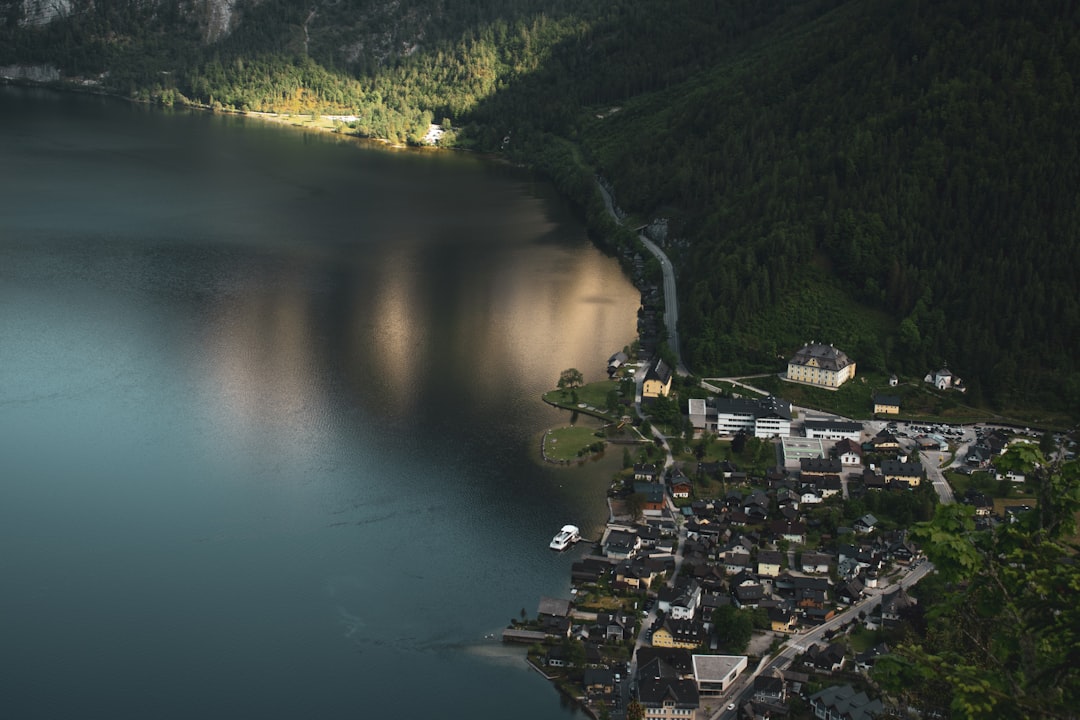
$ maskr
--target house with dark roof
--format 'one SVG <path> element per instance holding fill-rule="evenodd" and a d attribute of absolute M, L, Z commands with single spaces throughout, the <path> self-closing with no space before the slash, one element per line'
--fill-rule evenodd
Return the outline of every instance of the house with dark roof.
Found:
<path fill-rule="evenodd" d="M 889 654 L 889 649 L 886 643 L 879 643 L 879 644 L 855 656 L 855 666 L 861 672 L 868 674 L 872 669 L 877 659 L 885 655 Z"/>
<path fill-rule="evenodd" d="M 609 698 L 615 692 L 614 671 L 609 667 L 585 667 L 583 675 L 583 684 L 587 697 L 593 700 Z"/>
<path fill-rule="evenodd" d="M 867 467 L 863 470 L 862 477 L 863 487 L 867 490 L 883 490 L 887 488 L 888 484 L 884 475 L 877 471 L 876 469 Z"/>
<path fill-rule="evenodd" d="M 828 687 L 811 696 L 810 702 L 815 718 L 826 720 L 873 720 L 884 713 L 884 707 L 880 700 L 872 700 L 862 691 L 857 692 L 849 685 Z"/>
<path fill-rule="evenodd" d="M 702 601 L 702 590 L 700 584 L 693 578 L 681 576 L 675 580 L 674 586 L 663 586 L 657 594 L 657 607 L 659 611 L 666 613 L 674 620 L 683 620 L 693 618 Z"/>
<path fill-rule="evenodd" d="M 608 576 L 612 570 L 612 565 L 608 562 L 597 558 L 587 557 L 579 561 L 574 562 L 571 567 L 571 581 L 576 584 L 583 583 L 595 583 Z"/>
<path fill-rule="evenodd" d="M 878 523 L 878 519 L 871 513 L 866 513 L 855 521 L 854 526 L 855 531 L 859 533 L 866 534 L 872 532 L 876 527 Z"/>
<path fill-rule="evenodd" d="M 778 706 L 783 705 L 786 701 L 786 689 L 784 679 L 777 675 L 762 674 L 755 677 L 753 685 L 753 702 L 764 703 Z"/>
<path fill-rule="evenodd" d="M 656 517 L 662 515 L 666 506 L 665 487 L 658 482 L 653 482 L 635 481 L 633 484 L 634 493 L 643 496 L 644 500 L 642 507 L 642 512 L 645 517 Z"/>
<path fill-rule="evenodd" d="M 987 517 L 992 515 L 994 506 L 992 500 L 984 494 L 974 490 L 969 490 L 961 501 L 974 507 L 976 517 Z"/>
<path fill-rule="evenodd" d="M 736 606 L 740 608 L 756 608 L 759 604 L 764 596 L 764 589 L 762 585 L 755 580 L 748 580 L 733 587 L 733 594 Z"/>
<path fill-rule="evenodd" d="M 827 498 L 841 493 L 843 485 L 839 474 L 828 474 L 830 475 L 811 476 L 803 483 L 804 487 L 809 487 L 813 489 L 823 498 Z"/>
<path fill-rule="evenodd" d="M 851 604 L 860 600 L 863 596 L 865 588 L 862 582 L 857 578 L 853 578 L 839 584 L 836 588 L 836 596 L 841 603 L 847 604 Z"/>
<path fill-rule="evenodd" d="M 842 462 L 838 457 L 832 457 L 828 458 L 801 458 L 800 463 L 801 477 L 805 480 L 811 477 L 829 475 L 838 475 L 843 471 Z"/>
<path fill-rule="evenodd" d="M 824 672 L 838 672 L 843 668 L 845 661 L 845 648 L 842 643 L 836 642 L 825 646 L 815 643 L 808 647 L 803 657 L 804 663 Z"/>
<path fill-rule="evenodd" d="M 897 415 L 900 411 L 900 397 L 893 395 L 889 395 L 879 394 L 874 396 L 873 400 L 874 410 L 874 414 L 880 414 Z"/>
<path fill-rule="evenodd" d="M 659 678 L 641 678 L 639 673 L 638 685 L 638 701 L 645 711 L 645 718 L 685 718 L 695 720 L 700 703 L 700 698 L 696 681 L 689 679 Z"/>
<path fill-rule="evenodd" d="M 801 557 L 801 568 L 804 573 L 819 574 L 827 574 L 832 564 L 832 558 L 829 554 L 814 552 L 804 552 Z"/>
<path fill-rule="evenodd" d="M 860 440 L 863 429 L 862 424 L 857 422 L 834 420 L 805 420 L 803 424 L 806 437 L 813 439 L 837 440 L 847 438 L 857 442 Z"/>
<path fill-rule="evenodd" d="M 655 482 L 659 477 L 660 471 L 655 464 L 647 463 L 637 463 L 633 465 L 634 479 L 635 481 Z"/>
<path fill-rule="evenodd" d="M 806 542 L 806 527 L 803 523 L 784 520 L 777 520 L 770 525 L 770 531 L 773 537 L 779 540 L 785 540 L 792 543 L 803 544 Z"/>
<path fill-rule="evenodd" d="M 778 605 L 767 609 L 771 629 L 773 632 L 788 633 L 794 632 L 797 627 L 798 621 L 798 615 L 793 609 Z"/>
<path fill-rule="evenodd" d="M 597 613 L 597 617 L 590 636 L 604 642 L 612 641 L 619 642 L 629 639 L 633 636 L 635 625 L 635 619 L 627 613 L 622 611 L 617 611 L 612 613 L 604 612 Z"/>
<path fill-rule="evenodd" d="M 904 461 L 892 459 L 882 461 L 882 472 L 887 482 L 891 485 L 905 485 L 911 488 L 918 486 L 925 476 L 925 471 L 921 464 L 918 460 Z"/>
<path fill-rule="evenodd" d="M 855 376 L 856 364 L 843 352 L 831 345 L 809 343 L 798 350 L 789 361 L 786 378 L 791 381 L 806 383 L 834 390 Z"/>
<path fill-rule="evenodd" d="M 627 362 L 628 358 L 626 352 L 618 351 L 609 357 L 607 365 L 607 372 L 610 378 Z"/>
<path fill-rule="evenodd" d="M 693 668 L 692 655 L 688 650 L 680 648 L 664 648 L 643 646 L 636 651 L 638 663 L 638 677 L 667 677 L 688 679 L 693 677 Z"/>
<path fill-rule="evenodd" d="M 641 541 L 637 534 L 626 530 L 611 529 L 608 534 L 603 546 L 605 556 L 615 559 L 627 559 L 637 554 L 641 547 Z"/>
<path fill-rule="evenodd" d="M 870 446 L 873 452 L 880 454 L 897 454 L 900 450 L 900 443 L 896 436 L 886 428 L 884 428 L 870 440 Z"/>
<path fill-rule="evenodd" d="M 652 643 L 654 647 L 662 647 L 692 649 L 698 648 L 704 644 L 706 637 L 703 624 L 693 619 L 676 620 L 669 617 L 664 619 L 660 627 L 653 632 Z"/>
<path fill-rule="evenodd" d="M 688 478 L 681 474 L 677 474 L 667 478 L 668 489 L 672 498 L 681 499 L 688 499 L 692 491 L 692 483 Z"/>
<path fill-rule="evenodd" d="M 672 379 L 672 372 L 662 358 L 657 357 L 650 365 L 645 376 L 642 387 L 642 397 L 643 401 L 653 400 L 661 396 L 666 397 L 670 394 Z"/>
<path fill-rule="evenodd" d="M 757 556 L 757 572 L 759 576 L 777 577 L 781 572 L 784 562 L 784 555 L 779 551 L 760 550 Z"/>
<path fill-rule="evenodd" d="M 881 627 L 889 627 L 894 626 L 900 622 L 903 612 L 915 605 L 916 601 L 906 593 L 903 587 L 883 594 L 880 604 L 877 609 L 877 613 L 880 618 Z"/>
<path fill-rule="evenodd" d="M 835 455 L 840 461 L 843 466 L 860 466 L 862 463 L 862 447 L 856 442 L 848 438 L 843 438 L 835 444 L 833 451 Z"/>
<path fill-rule="evenodd" d="M 731 550 L 724 553 L 724 568 L 727 573 L 732 574 L 737 574 L 749 568 L 751 560 L 751 556 L 749 552 L 744 552 L 737 550 Z"/>

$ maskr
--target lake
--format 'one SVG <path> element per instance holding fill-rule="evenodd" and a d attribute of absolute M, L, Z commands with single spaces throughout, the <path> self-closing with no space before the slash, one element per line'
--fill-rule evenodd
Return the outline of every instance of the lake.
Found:
<path fill-rule="evenodd" d="M 524 649 L 500 644 L 497 633 L 524 609 L 533 616 L 541 596 L 568 597 L 570 564 L 585 548 L 556 555 L 546 545 L 565 522 L 595 537 L 606 518 L 605 487 L 622 460 L 620 451 L 567 470 L 538 461 L 542 431 L 570 419 L 539 400 L 565 367 L 578 367 L 589 381 L 604 378 L 607 356 L 633 342 L 639 296 L 614 261 L 590 246 L 583 228 L 548 185 L 515 168 L 459 154 L 398 150 L 231 116 L 160 110 L 94 97 L 0 86 L 0 674 L 5 718 L 94 717 L 114 718 L 547 718 L 584 717 L 524 663 Z"/>

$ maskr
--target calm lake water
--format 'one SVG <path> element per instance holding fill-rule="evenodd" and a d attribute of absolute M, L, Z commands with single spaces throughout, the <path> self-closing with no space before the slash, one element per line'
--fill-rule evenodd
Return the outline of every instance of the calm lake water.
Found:
<path fill-rule="evenodd" d="M 533 615 L 541 595 L 568 597 L 570 565 L 580 550 L 558 556 L 545 547 L 557 528 L 571 521 L 596 534 L 605 519 L 604 490 L 622 453 L 571 470 L 543 466 L 536 457 L 542 430 L 569 420 L 538 400 L 566 367 L 578 367 L 589 380 L 603 377 L 606 358 L 633 340 L 638 295 L 613 260 L 598 253 L 548 186 L 508 167 L 448 154 L 394 151 L 238 118 L 155 110 L 97 98 L 0 87 L 0 694 L 5 718 L 459 718 L 562 718 L 577 715 L 523 660 L 523 650 L 491 639 L 523 608 Z"/>

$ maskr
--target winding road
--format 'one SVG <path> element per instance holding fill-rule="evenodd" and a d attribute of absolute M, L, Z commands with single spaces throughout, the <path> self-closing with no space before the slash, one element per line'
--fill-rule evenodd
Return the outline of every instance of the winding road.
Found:
<path fill-rule="evenodd" d="M 675 372 L 682 376 L 686 376 L 690 374 L 681 357 L 680 342 L 678 334 L 678 303 L 674 270 L 671 262 L 661 248 L 646 237 L 643 233 L 639 232 L 637 237 L 642 243 L 659 261 L 663 273 L 664 305 L 664 321 L 668 334 L 668 344 L 675 354 L 676 362 Z M 622 219 L 616 210 L 611 194 L 598 179 L 597 184 L 599 188 L 608 212 L 618 225 L 622 225 Z"/>

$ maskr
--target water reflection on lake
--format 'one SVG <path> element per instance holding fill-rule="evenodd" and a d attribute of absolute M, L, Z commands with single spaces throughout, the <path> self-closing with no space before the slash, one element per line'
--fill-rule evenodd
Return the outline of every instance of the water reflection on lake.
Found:
<path fill-rule="evenodd" d="M 566 595 L 574 552 L 558 555 L 545 549 L 555 529 L 571 521 L 595 536 L 605 516 L 604 489 L 622 453 L 566 471 L 536 461 L 541 432 L 568 419 L 538 400 L 567 366 L 599 379 L 608 355 L 632 341 L 638 297 L 613 260 L 598 253 L 548 187 L 515 170 L 470 158 L 428 153 L 396 153 L 223 116 L 159 112 L 101 99 L 0 87 L 0 438 L 0 576 L 5 707 L 12 717 L 212 718 L 401 717 L 553 718 L 573 714 L 549 685 L 525 668 L 521 652 L 490 637 L 545 595 Z"/>

